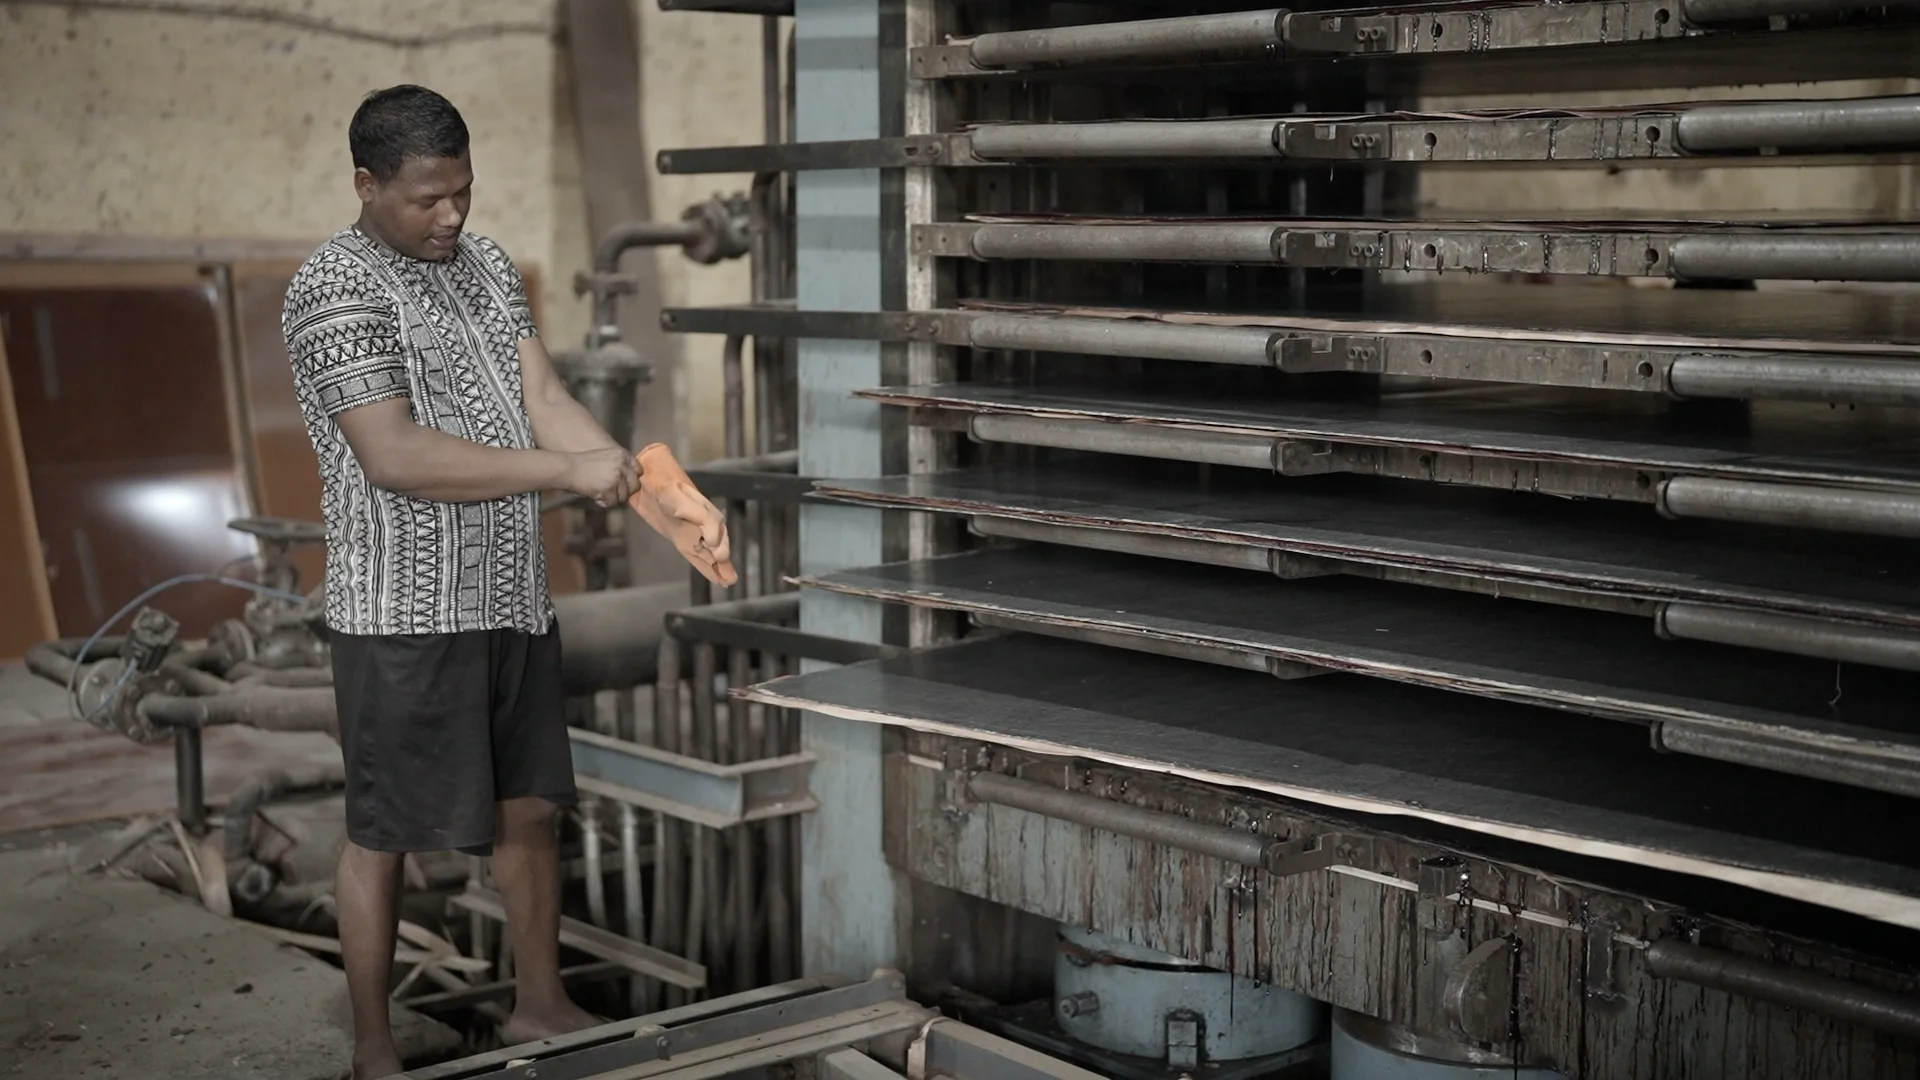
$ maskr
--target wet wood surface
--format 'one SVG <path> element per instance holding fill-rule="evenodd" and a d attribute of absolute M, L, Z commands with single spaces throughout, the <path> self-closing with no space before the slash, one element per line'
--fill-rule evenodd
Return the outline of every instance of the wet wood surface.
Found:
<path fill-rule="evenodd" d="M 1650 976 L 1641 958 L 1645 941 L 1688 934 L 1716 948 L 1901 992 L 1920 993 L 1920 973 L 1782 934 L 1760 931 L 1643 893 L 1631 895 L 1454 848 L 1377 831 L 1355 865 L 1282 877 L 1254 873 L 1182 851 L 1014 809 L 978 804 L 957 811 L 946 799 L 942 767 L 991 768 L 1123 803 L 1285 838 L 1356 828 L 1354 818 L 1321 816 L 1292 804 L 1096 764 L 1046 759 L 965 739 L 913 732 L 889 761 L 890 832 L 902 833 L 889 858 L 916 879 L 1131 941 L 1428 1031 L 1446 1031 L 1442 1004 L 1429 992 L 1448 960 L 1485 941 L 1504 937 L 1514 949 L 1520 1025 L 1501 1048 L 1520 1060 L 1549 1064 L 1577 1078 L 1655 1080 L 1733 1076 L 1772 1080 L 1830 1077 L 1894 1080 L 1920 1071 L 1920 1047 L 1813 1014 Z M 1417 884 L 1422 863 L 1445 863 L 1461 887 L 1424 911 Z M 1585 957 L 1590 935 L 1610 936 L 1611 987 L 1588 980 Z"/>

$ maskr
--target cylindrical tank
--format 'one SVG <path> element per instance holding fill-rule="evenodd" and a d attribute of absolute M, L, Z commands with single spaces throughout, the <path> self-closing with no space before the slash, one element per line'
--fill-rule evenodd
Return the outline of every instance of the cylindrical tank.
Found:
<path fill-rule="evenodd" d="M 1416 1033 L 1408 1028 L 1344 1009 L 1334 1009 L 1332 1023 L 1330 1080 L 1567 1080 L 1562 1073 L 1546 1068 L 1517 1066 L 1510 1058 L 1498 1052 L 1481 1050 L 1470 1045 Z"/>
<path fill-rule="evenodd" d="M 1279 1053 L 1311 1042 L 1323 1028 L 1323 1008 L 1316 1000 L 1079 928 L 1061 928 L 1056 961 L 1056 1017 L 1062 1028 L 1075 1039 L 1110 1051 L 1182 1064 L 1182 1058 L 1225 1062 Z"/>

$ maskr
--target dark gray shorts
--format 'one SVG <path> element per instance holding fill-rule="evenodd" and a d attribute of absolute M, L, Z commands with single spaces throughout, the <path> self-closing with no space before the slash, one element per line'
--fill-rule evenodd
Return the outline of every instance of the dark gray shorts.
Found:
<path fill-rule="evenodd" d="M 394 852 L 457 850 L 488 855 L 495 837 L 497 802 L 534 795 L 565 806 L 577 801 L 561 681 L 561 644 L 557 623 L 541 636 L 508 629 L 425 635 L 330 635 L 341 744 L 345 763 L 347 836 L 353 843 L 372 850 Z"/>

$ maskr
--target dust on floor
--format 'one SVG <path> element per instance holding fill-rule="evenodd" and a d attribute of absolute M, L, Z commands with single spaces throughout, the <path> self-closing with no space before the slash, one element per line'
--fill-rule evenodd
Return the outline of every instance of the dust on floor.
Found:
<path fill-rule="evenodd" d="M 194 902 L 142 881 L 106 875 L 77 875 L 68 870 L 69 848 L 56 846 L 0 853 L 0 1077 L 164 1077 L 174 1080 L 332 1080 L 347 1075 L 352 1047 L 344 976 L 330 964 L 276 940 L 252 924 L 215 915 Z M 431 1059 L 452 1053 L 459 1038 L 450 1028 L 397 1005 L 392 1016 L 404 1055 Z"/>

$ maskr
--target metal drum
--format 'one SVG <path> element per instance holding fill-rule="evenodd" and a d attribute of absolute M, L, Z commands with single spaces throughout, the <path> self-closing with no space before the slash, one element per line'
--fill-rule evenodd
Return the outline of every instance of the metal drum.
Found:
<path fill-rule="evenodd" d="M 1061 928 L 1056 964 L 1056 1014 L 1061 1027 L 1076 1039 L 1113 1052 L 1168 1061 L 1174 1067 L 1194 1068 L 1205 1062 L 1234 1061 L 1284 1052 L 1309 1042 L 1323 1029 L 1324 1007 L 1310 998 L 1082 929 Z"/>

